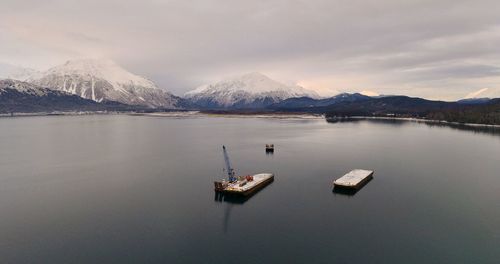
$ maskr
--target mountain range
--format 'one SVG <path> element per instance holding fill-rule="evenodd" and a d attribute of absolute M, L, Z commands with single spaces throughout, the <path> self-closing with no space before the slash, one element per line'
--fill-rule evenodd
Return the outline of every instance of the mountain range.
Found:
<path fill-rule="evenodd" d="M 315 109 L 325 107 L 336 104 L 344 102 L 350 102 L 363 101 L 371 99 L 372 97 L 356 93 L 351 94 L 347 93 L 342 93 L 335 96 L 328 98 L 315 98 L 305 97 L 289 98 L 280 102 L 273 104 L 269 106 L 270 109 L 281 110 L 302 110 L 306 111 L 309 109 Z"/>
<path fill-rule="evenodd" d="M 494 89 L 482 89 L 456 102 L 435 101 L 404 96 L 369 96 L 357 93 L 344 93 L 328 98 L 322 98 L 315 92 L 296 85 L 283 84 L 257 72 L 250 73 L 205 85 L 186 93 L 183 97 L 179 97 L 156 85 L 153 81 L 132 73 L 110 60 L 72 60 L 44 71 L 38 71 L 10 65 L 0 64 L 0 82 L 0 113 L 18 112 L 87 111 L 115 110 L 120 111 L 160 111 L 174 109 L 189 109 L 234 111 L 238 110 L 268 112 L 302 112 L 325 113 L 330 117 L 359 115 L 368 116 L 391 116 L 433 118 L 452 118 L 458 120 L 471 120 L 478 119 L 479 113 L 484 113 L 489 110 L 497 111 L 495 105 L 500 101 L 479 97 L 493 93 Z M 482 122 L 496 122 L 498 112 L 488 114 L 489 118 L 481 118 Z M 470 113 L 465 117 L 460 113 Z"/>
<path fill-rule="evenodd" d="M 41 87 L 73 94 L 99 103 L 111 101 L 133 106 L 156 109 L 249 109 L 264 108 L 290 98 L 302 97 L 319 98 L 318 93 L 296 85 L 286 85 L 257 72 L 250 73 L 202 86 L 185 94 L 184 97 L 179 97 L 157 86 L 153 81 L 128 71 L 111 60 L 103 59 L 82 59 L 80 60 L 72 60 L 44 71 L 37 71 L 9 65 L 0 65 L 0 77 L 25 81 Z"/>

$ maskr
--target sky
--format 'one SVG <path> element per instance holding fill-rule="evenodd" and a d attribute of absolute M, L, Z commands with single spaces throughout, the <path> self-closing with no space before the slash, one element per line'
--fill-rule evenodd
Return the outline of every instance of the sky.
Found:
<path fill-rule="evenodd" d="M 463 1 L 459 0 L 369 0 L 365 1 L 351 0 L 288 0 L 245 1 L 233 0 L 173 0 L 169 1 L 151 0 L 79 0 L 2 0 L 0 11 L 0 62 L 43 70 L 70 59 L 89 58 L 109 58 L 133 72 L 150 78 L 163 88 L 180 95 L 203 84 L 217 81 L 230 76 L 258 71 L 285 83 L 296 83 L 326 96 L 341 92 L 362 92 L 377 94 L 401 94 L 431 99 L 454 100 L 486 91 L 500 91 L 500 0 Z"/>

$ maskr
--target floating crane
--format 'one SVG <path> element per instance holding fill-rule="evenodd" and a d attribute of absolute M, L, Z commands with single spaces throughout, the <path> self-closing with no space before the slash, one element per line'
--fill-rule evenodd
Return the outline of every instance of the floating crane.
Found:
<path fill-rule="evenodd" d="M 234 182 L 238 179 L 236 179 L 234 170 L 231 166 L 230 160 L 225 146 L 223 144 L 223 153 L 225 162 L 228 175 L 229 182 Z"/>
<path fill-rule="evenodd" d="M 223 144 L 223 153 L 227 172 L 228 176 L 228 180 L 216 181 L 214 183 L 215 191 L 224 193 L 229 194 L 234 194 L 246 196 L 250 195 L 256 192 L 261 189 L 274 180 L 274 174 L 270 173 L 262 173 L 253 175 L 249 175 L 236 177 L 234 169 L 231 166 L 230 160 L 225 146 Z"/>

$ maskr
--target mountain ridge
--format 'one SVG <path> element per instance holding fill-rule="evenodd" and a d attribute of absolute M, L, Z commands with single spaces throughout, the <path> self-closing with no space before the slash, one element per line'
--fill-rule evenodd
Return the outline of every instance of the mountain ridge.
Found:
<path fill-rule="evenodd" d="M 34 78 L 30 78 L 28 81 L 38 85 L 78 95 L 84 98 L 100 102 L 104 100 L 114 101 L 130 105 L 146 106 L 153 108 L 179 108 L 178 104 L 180 100 L 180 98 L 159 87 L 152 81 L 141 76 L 132 73 L 126 70 L 111 60 L 105 59 L 100 60 L 90 59 L 83 59 L 81 60 L 71 60 L 42 72 L 40 77 Z"/>
<path fill-rule="evenodd" d="M 61 91 L 51 89 L 26 82 L 10 79 L 0 80 L 0 113 L 9 113 L 20 112 L 27 113 L 42 112 L 65 111 L 96 111 L 119 110 L 128 110 L 129 106 L 114 102 L 98 102 L 80 97 L 80 96 Z"/>
<path fill-rule="evenodd" d="M 269 108 L 279 110 L 305 110 L 313 108 L 327 107 L 341 102 L 350 102 L 366 100 L 373 98 L 359 93 L 340 93 L 340 94 L 327 98 L 316 99 L 308 97 L 292 98 L 287 99 L 275 104 L 269 106 Z"/>
<path fill-rule="evenodd" d="M 202 108 L 255 108 L 262 108 L 289 98 L 306 96 L 311 97 L 319 97 L 314 91 L 298 86 L 289 86 L 274 80 L 263 74 L 257 72 L 254 72 L 219 81 L 213 84 L 204 85 L 197 88 L 184 94 L 184 97 L 190 100 L 195 104 Z"/>

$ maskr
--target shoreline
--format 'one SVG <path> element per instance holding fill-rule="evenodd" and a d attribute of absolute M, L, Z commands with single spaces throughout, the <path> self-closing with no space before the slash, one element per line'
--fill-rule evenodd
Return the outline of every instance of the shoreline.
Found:
<path fill-rule="evenodd" d="M 199 111 L 191 111 L 181 110 L 179 111 L 151 112 L 133 112 L 111 111 L 77 111 L 65 112 L 61 111 L 53 112 L 18 113 L 11 114 L 5 113 L 0 113 L 0 118 L 28 117 L 47 116 L 77 116 L 100 115 L 120 115 L 137 116 L 156 117 L 189 118 L 193 117 L 236 118 L 265 118 L 288 119 L 300 118 L 301 119 L 325 119 L 325 114 L 299 113 L 298 112 L 292 113 L 267 113 L 263 112 L 257 113 L 240 113 L 242 112 L 234 113 L 215 113 Z"/>
<path fill-rule="evenodd" d="M 4 118 L 25 117 L 47 116 L 74 116 L 95 115 L 105 115 L 120 114 L 124 114 L 124 112 L 118 112 L 112 111 L 114 112 L 106 111 L 84 111 L 66 112 L 60 111 L 62 112 L 44 112 L 22 113 L 20 112 L 12 114 L 2 113 L 0 114 L 0 118 Z"/>
<path fill-rule="evenodd" d="M 23 117 L 50 116 L 75 116 L 98 115 L 124 115 L 137 116 L 160 117 L 174 117 L 179 118 L 186 117 L 209 117 L 232 118 L 264 118 L 287 119 L 309 119 L 314 120 L 323 119 L 331 123 L 335 123 L 335 121 L 345 122 L 351 119 L 358 120 L 396 120 L 420 123 L 424 123 L 461 126 L 491 128 L 500 128 L 500 125 L 473 123 L 450 122 L 448 121 L 408 117 L 372 116 L 353 116 L 336 118 L 334 117 L 326 117 L 325 114 L 319 114 L 303 112 L 289 112 L 271 112 L 267 113 L 263 112 L 232 112 L 217 113 L 215 112 L 208 112 L 193 110 L 180 110 L 178 111 L 152 112 L 144 112 L 100 111 L 76 111 L 66 112 L 62 111 L 48 112 L 22 113 L 16 113 L 12 114 L 6 113 L 0 113 L 0 118 Z"/>
<path fill-rule="evenodd" d="M 500 128 L 500 125 L 483 124 L 477 123 L 469 123 L 451 122 L 443 120 L 424 119 L 420 118 L 402 117 L 385 117 L 363 116 L 352 116 L 350 117 L 340 118 L 337 120 L 341 121 L 350 119 L 367 120 L 398 120 L 411 122 L 422 123 L 440 124 L 447 125 L 453 125 L 473 127 L 481 127 L 496 128 Z M 326 117 L 324 118 L 330 123 L 329 119 L 335 119 Z"/>
<path fill-rule="evenodd" d="M 138 116 L 161 117 L 202 117 L 225 118 L 265 118 L 288 119 L 292 119 L 296 118 L 305 119 L 325 119 L 325 116 L 322 114 L 300 113 L 263 113 L 265 112 L 257 113 L 215 113 L 199 111 L 188 111 L 186 112 L 167 112 L 145 113 L 135 113 L 130 115 Z"/>

